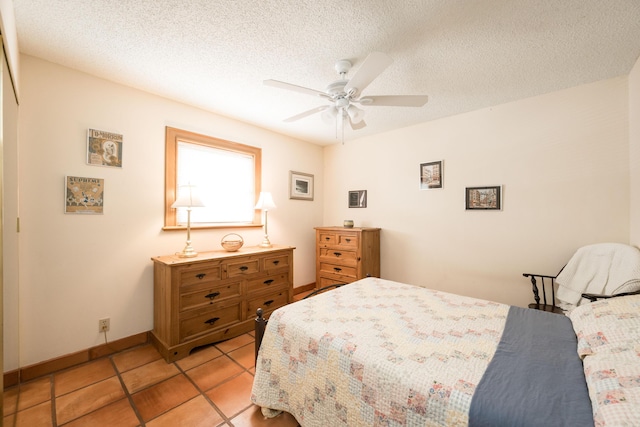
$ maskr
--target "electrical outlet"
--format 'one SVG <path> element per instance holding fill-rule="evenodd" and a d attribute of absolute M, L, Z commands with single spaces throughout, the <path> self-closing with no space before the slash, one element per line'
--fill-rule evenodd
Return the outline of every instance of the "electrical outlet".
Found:
<path fill-rule="evenodd" d="M 110 330 L 110 320 L 109 318 L 99 319 L 99 332 L 106 332 Z"/>

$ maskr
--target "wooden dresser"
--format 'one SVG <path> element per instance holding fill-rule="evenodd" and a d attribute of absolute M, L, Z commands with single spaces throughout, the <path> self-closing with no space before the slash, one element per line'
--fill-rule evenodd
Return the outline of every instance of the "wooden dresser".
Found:
<path fill-rule="evenodd" d="M 254 329 L 254 321 L 257 308 L 262 307 L 267 316 L 275 309 L 293 301 L 293 247 L 275 246 L 271 248 L 245 247 L 236 252 L 216 251 L 199 253 L 196 258 L 181 258 L 176 255 L 153 257 L 154 267 L 154 328 L 151 335 L 154 345 L 169 363 L 186 356 L 196 347 L 235 337 Z"/>
<path fill-rule="evenodd" d="M 332 284 L 346 284 L 369 276 L 380 277 L 380 228 L 355 228 L 333 227 L 316 227 L 316 288 L 319 289 Z"/>

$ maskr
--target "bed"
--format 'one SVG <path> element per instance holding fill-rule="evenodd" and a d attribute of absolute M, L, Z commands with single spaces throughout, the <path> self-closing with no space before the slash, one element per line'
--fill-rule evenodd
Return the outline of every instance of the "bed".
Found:
<path fill-rule="evenodd" d="M 536 426 L 623 426 L 640 425 L 640 295 L 602 300 L 576 308 L 567 316 L 511 306 L 376 278 L 367 278 L 281 308 L 272 313 L 260 344 L 251 399 L 268 418 L 285 411 L 291 413 L 302 426 Z"/>

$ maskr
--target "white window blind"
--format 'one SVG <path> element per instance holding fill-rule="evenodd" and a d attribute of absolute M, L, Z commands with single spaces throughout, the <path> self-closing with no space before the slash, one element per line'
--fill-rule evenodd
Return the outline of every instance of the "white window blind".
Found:
<path fill-rule="evenodd" d="M 187 142 L 179 141 L 177 156 L 177 188 L 188 184 L 195 185 L 205 207 L 196 207 L 191 210 L 191 224 L 236 224 L 251 223 L 254 216 L 255 193 L 254 156 L 229 150 L 225 150 Z M 182 225 L 187 223 L 187 208 L 177 208 L 177 223 Z"/>

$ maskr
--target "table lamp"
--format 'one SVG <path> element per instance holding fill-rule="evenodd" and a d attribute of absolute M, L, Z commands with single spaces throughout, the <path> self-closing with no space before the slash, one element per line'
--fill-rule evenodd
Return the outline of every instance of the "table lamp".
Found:
<path fill-rule="evenodd" d="M 178 197 L 171 206 L 173 208 L 186 208 L 187 212 L 187 237 L 186 244 L 182 252 L 177 255 L 180 257 L 189 258 L 197 256 L 197 254 L 191 245 L 190 232 L 190 218 L 192 207 L 201 207 L 205 206 L 199 197 L 197 193 L 195 185 L 188 184 L 179 187 L 178 193 L 179 193 Z"/>
<path fill-rule="evenodd" d="M 255 209 L 264 211 L 264 237 L 262 243 L 258 246 L 265 248 L 273 247 L 268 238 L 268 210 L 277 208 L 270 192 L 261 192 L 258 201 L 255 206 Z"/>

